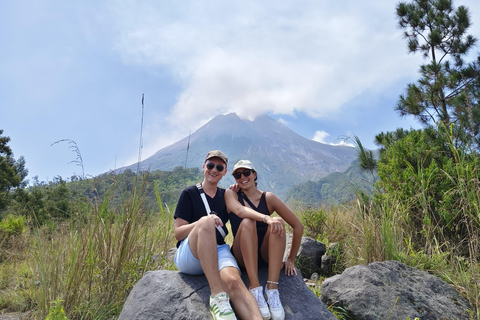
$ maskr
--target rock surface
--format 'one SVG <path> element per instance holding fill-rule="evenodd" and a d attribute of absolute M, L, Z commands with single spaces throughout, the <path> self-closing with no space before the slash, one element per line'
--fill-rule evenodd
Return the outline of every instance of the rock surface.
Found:
<path fill-rule="evenodd" d="M 342 274 L 326 279 L 321 286 L 321 300 L 327 305 L 334 304 L 345 309 L 352 320 L 382 320 L 386 319 L 397 320 L 413 319 L 417 317 L 423 320 L 456 319 L 454 320 L 470 319 L 467 310 L 472 310 L 467 300 L 462 297 L 454 288 L 442 280 L 426 272 L 415 269 L 396 261 L 374 262 L 368 266 L 360 265 L 346 269 Z"/>
<path fill-rule="evenodd" d="M 192 276 L 173 271 L 160 270 L 147 272 L 141 280 L 134 286 L 127 299 L 118 320 L 157 320 L 161 319 L 170 320 L 198 320 L 211 319 L 212 317 L 208 309 L 210 291 L 205 276 Z M 286 320 L 295 319 L 310 320 L 336 320 L 335 317 L 305 284 L 301 275 L 288 277 L 281 273 L 279 281 L 280 297 L 286 313 Z M 262 267 L 259 271 L 260 283 L 264 285 L 267 279 L 267 269 Z M 247 272 L 242 272 L 242 277 L 248 288 Z"/>

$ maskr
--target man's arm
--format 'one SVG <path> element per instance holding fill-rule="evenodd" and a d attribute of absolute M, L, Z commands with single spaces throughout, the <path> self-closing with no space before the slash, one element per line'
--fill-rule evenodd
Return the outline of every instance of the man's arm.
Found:
<path fill-rule="evenodd" d="M 181 218 L 176 217 L 175 221 L 174 230 L 174 235 L 177 241 L 181 241 L 185 239 L 194 227 L 196 222 L 190 223 L 189 222 Z"/>

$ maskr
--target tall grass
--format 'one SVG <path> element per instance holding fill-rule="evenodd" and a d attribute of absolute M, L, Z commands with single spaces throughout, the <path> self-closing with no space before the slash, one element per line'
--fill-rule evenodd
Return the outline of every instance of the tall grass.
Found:
<path fill-rule="evenodd" d="M 415 191 L 404 198 L 400 192 L 384 192 L 377 190 L 371 198 L 357 191 L 357 201 L 333 208 L 323 208 L 316 213 L 316 217 L 323 219 L 325 226 L 321 232 L 311 235 L 319 240 L 342 243 L 343 249 L 342 263 L 338 264 L 335 272 L 340 274 L 345 268 L 359 264 L 367 264 L 375 261 L 398 260 L 410 266 L 432 273 L 450 283 L 465 297 L 470 301 L 472 319 L 480 319 L 480 166 L 480 160 L 474 151 L 465 151 L 465 146 L 460 149 L 451 139 L 446 141 L 452 156 L 442 167 L 434 163 L 425 168 L 422 163 L 418 168 L 407 167 L 408 189 Z M 311 220 L 312 209 L 299 212 L 302 221 Z M 433 195 L 438 194 L 438 183 L 449 188 L 441 195 L 441 199 L 436 199 Z M 447 131 L 446 136 L 453 137 Z"/>
<path fill-rule="evenodd" d="M 174 245 L 172 233 L 172 218 L 168 208 L 164 208 L 156 190 L 159 204 L 159 214 L 151 216 L 142 210 L 146 186 L 145 182 L 141 183 L 136 182 L 131 194 L 120 207 L 110 208 L 108 195 L 99 205 L 93 205 L 90 211 L 80 213 L 69 223 L 59 227 L 54 236 L 48 237 L 42 229 L 37 230 L 34 239 L 31 267 L 37 277 L 40 288 L 34 298 L 40 315 L 44 317 L 48 314 L 51 302 L 61 300 L 66 315 L 71 319 L 106 319 L 118 315 L 129 292 L 146 271 L 161 268 L 168 268 L 167 250 Z M 114 192 L 113 187 L 110 194 Z"/>

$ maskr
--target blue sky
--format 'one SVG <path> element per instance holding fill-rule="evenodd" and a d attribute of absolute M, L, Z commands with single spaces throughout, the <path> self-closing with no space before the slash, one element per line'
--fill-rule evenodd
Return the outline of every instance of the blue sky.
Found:
<path fill-rule="evenodd" d="M 59 175 L 65 178 L 82 174 L 81 168 L 72 163 L 76 155 L 66 142 L 54 143 L 65 138 L 75 141 L 81 153 L 86 175 L 95 175 L 133 163 L 138 159 L 142 105 L 141 98 L 145 94 L 142 159 L 195 131 L 216 115 L 232 112 L 251 119 L 262 113 L 267 113 L 304 137 L 327 143 L 340 143 L 344 137 L 357 135 L 366 147 L 374 148 L 373 139 L 379 132 L 419 126 L 412 118 L 401 119 L 393 110 L 407 83 L 416 81 L 419 67 L 424 61 L 420 55 L 409 55 L 395 18 L 396 1 L 333 1 L 321 0 L 245 1 L 103 0 L 95 1 L 20 0 L 0 2 L 0 127 L 11 140 L 10 144 L 16 158 L 25 156 L 30 179 L 36 175 L 42 181 L 49 181 Z M 468 7 L 474 24 L 468 33 L 480 38 L 480 1 L 466 0 L 454 2 Z"/>

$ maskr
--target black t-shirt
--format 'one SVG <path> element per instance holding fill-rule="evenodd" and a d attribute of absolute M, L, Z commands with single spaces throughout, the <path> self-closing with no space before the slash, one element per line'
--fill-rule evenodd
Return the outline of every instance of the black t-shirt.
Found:
<path fill-rule="evenodd" d="M 181 218 L 190 223 L 197 221 L 202 217 L 207 215 L 206 209 L 197 187 L 195 186 L 191 186 L 184 189 L 181 194 L 175 211 L 174 218 Z M 225 189 L 219 188 L 218 187 L 214 198 L 212 198 L 206 194 L 205 195 L 211 210 L 215 212 L 221 219 L 224 225 L 223 228 L 225 234 L 229 234 L 226 226 L 229 216 L 227 212 L 226 204 L 224 199 Z M 218 230 L 216 229 L 217 244 L 221 245 L 226 243 Z M 179 241 L 176 246 L 179 247 Z"/>

